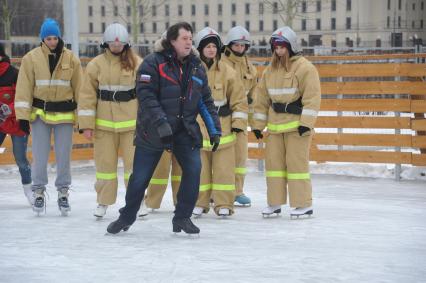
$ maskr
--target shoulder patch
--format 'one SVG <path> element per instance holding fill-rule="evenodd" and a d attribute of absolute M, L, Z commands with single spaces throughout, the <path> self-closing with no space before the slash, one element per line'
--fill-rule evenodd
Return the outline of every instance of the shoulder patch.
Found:
<path fill-rule="evenodd" d="M 145 83 L 149 83 L 151 80 L 151 76 L 146 74 L 141 74 L 141 77 L 140 75 L 139 81 Z"/>

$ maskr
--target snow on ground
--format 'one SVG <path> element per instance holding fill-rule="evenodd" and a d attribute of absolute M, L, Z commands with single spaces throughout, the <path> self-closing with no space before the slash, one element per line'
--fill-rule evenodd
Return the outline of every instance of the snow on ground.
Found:
<path fill-rule="evenodd" d="M 93 184 L 95 173 L 93 166 L 73 165 L 73 191 L 70 196 L 72 209 L 70 217 L 61 217 L 56 205 L 56 192 L 52 185 L 48 189 L 50 195 L 46 215 L 35 217 L 25 199 L 18 181 L 18 173 L 10 167 L 0 167 L 0 282 L 224 282 L 425 282 L 426 239 L 426 183 L 422 180 L 396 182 L 392 179 L 365 178 L 320 174 L 313 174 L 314 196 L 314 217 L 306 219 L 291 220 L 286 206 L 281 217 L 263 219 L 259 213 L 266 203 L 265 183 L 263 173 L 251 171 L 247 177 L 246 194 L 252 198 L 253 206 L 249 208 L 238 208 L 235 215 L 228 219 L 219 219 L 211 213 L 194 221 L 202 230 L 199 238 L 173 235 L 171 223 L 172 214 L 171 189 L 167 192 L 161 209 L 143 220 L 139 220 L 126 232 L 115 236 L 105 235 L 106 226 L 118 216 L 118 209 L 123 205 L 124 191 L 122 184 L 118 198 L 118 203 L 110 208 L 104 220 L 96 221 L 92 215 L 96 200 Z M 49 173 L 50 183 L 54 183 L 54 171 Z"/>

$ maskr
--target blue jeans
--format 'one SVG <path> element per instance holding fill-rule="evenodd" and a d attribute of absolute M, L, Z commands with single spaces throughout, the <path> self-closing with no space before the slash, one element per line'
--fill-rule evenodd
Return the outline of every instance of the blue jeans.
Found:
<path fill-rule="evenodd" d="M 198 197 L 200 181 L 201 166 L 200 149 L 192 146 L 192 139 L 185 131 L 181 131 L 174 135 L 173 148 L 173 153 L 182 169 L 182 176 L 178 194 L 177 195 L 177 202 L 174 213 L 176 218 L 190 218 Z M 120 219 L 126 223 L 131 225 L 136 220 L 136 216 L 153 173 L 164 151 L 154 150 L 146 147 L 136 146 L 133 164 L 133 172 L 130 177 L 125 198 L 126 204 L 120 211 Z"/>
<path fill-rule="evenodd" d="M 32 183 L 31 174 L 31 168 L 26 155 L 27 149 L 28 135 L 22 136 L 11 135 L 12 142 L 13 148 L 13 154 L 21 176 L 21 181 L 23 185 Z M 0 145 L 2 144 L 7 134 L 0 132 Z"/>

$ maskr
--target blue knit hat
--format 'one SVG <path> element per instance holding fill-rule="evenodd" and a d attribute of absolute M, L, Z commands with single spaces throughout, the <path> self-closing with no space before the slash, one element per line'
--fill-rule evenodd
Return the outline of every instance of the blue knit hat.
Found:
<path fill-rule="evenodd" d="M 45 19 L 41 27 L 40 32 L 40 36 L 41 40 L 49 36 L 52 36 L 61 37 L 60 29 L 58 24 L 55 19 L 48 18 L 46 19 Z"/>

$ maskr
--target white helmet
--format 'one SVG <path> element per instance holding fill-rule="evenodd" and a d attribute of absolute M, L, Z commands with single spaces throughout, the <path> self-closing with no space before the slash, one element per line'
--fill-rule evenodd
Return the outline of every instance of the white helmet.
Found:
<path fill-rule="evenodd" d="M 220 36 L 217 31 L 209 27 L 205 27 L 197 33 L 194 40 L 195 46 L 195 48 L 199 49 L 201 41 L 208 38 L 214 38 L 217 40 L 217 44 L 218 50 L 220 50 L 222 45 L 222 42 Z"/>
<path fill-rule="evenodd" d="M 296 34 L 290 27 L 286 26 L 280 28 L 273 32 L 270 42 L 271 44 L 271 50 L 272 48 L 272 44 L 274 40 L 283 41 L 289 43 L 291 47 L 291 51 L 296 54 L 297 53 L 301 52 L 301 51 L 297 42 L 297 38 Z"/>
<path fill-rule="evenodd" d="M 250 45 L 251 44 L 250 39 L 250 35 L 249 33 L 244 27 L 240 26 L 236 26 L 232 28 L 231 28 L 228 33 L 227 36 L 225 43 L 225 45 L 229 45 L 233 42 L 236 42 L 241 43 L 246 45 Z"/>
<path fill-rule="evenodd" d="M 122 25 L 118 23 L 115 23 L 108 25 L 104 33 L 103 38 L 103 42 L 104 44 L 110 42 L 118 41 L 124 44 L 126 44 L 130 45 L 129 39 L 129 35 L 126 28 Z"/>

